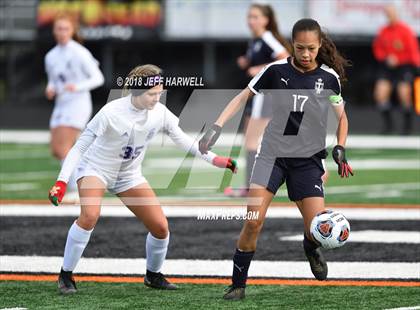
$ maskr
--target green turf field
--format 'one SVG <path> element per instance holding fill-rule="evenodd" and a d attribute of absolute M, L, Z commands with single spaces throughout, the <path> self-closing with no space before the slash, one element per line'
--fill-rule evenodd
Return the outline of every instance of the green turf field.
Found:
<path fill-rule="evenodd" d="M 247 298 L 243 301 L 229 302 L 221 299 L 224 287 L 220 285 L 192 285 L 182 284 L 179 291 L 159 291 L 146 288 L 142 284 L 108 283 L 80 283 L 78 294 L 71 296 L 61 296 L 57 294 L 56 283 L 48 282 L 14 282 L 2 281 L 0 285 L 1 296 L 0 301 L 0 308 L 6 308 L 21 307 L 31 309 L 148 309 L 270 309 L 381 309 L 412 306 L 420 306 L 420 287 L 324 287 L 302 286 L 249 286 L 247 290 Z"/>
<path fill-rule="evenodd" d="M 379 160 L 388 162 L 377 168 L 355 169 L 355 176 L 348 179 L 339 179 L 334 168 L 330 168 L 330 177 L 326 186 L 327 202 L 336 203 L 420 203 L 420 154 L 418 150 L 398 150 L 350 149 L 347 156 L 350 162 L 360 161 L 366 165 Z M 239 154 L 240 163 L 239 173 L 232 178 L 230 173 L 213 167 L 205 163 L 191 169 L 191 163 L 200 160 L 189 158 L 183 160 L 183 154 L 179 149 L 168 147 L 162 148 L 154 146 L 149 149 L 145 158 L 143 172 L 158 194 L 163 197 L 176 196 L 182 199 L 226 199 L 220 190 L 230 183 L 234 186 L 242 186 L 244 178 L 243 159 Z M 45 199 L 48 190 L 54 182 L 59 170 L 59 163 L 50 156 L 48 145 L 32 144 L 0 144 L 0 199 Z M 393 165 L 408 161 L 414 162 L 414 168 L 391 169 Z M 284 187 L 277 195 L 276 200 L 281 201 L 288 201 Z M 228 155 L 228 150 L 219 148 L 214 150 L 220 154 Z M 233 157 L 238 157 L 239 149 L 233 149 Z M 330 156 L 327 161 L 332 162 Z"/>

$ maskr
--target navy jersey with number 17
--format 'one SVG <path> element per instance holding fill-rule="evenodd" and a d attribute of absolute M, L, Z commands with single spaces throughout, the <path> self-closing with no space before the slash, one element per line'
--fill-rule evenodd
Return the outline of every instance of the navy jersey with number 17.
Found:
<path fill-rule="evenodd" d="M 338 119 L 334 114 L 334 105 L 341 105 L 342 101 L 333 103 L 330 97 L 342 93 L 338 74 L 331 68 L 321 63 L 316 69 L 304 73 L 296 69 L 291 63 L 292 57 L 275 62 L 267 66 L 257 75 L 251 81 L 248 86 L 251 91 L 256 94 L 262 93 L 271 95 L 273 104 L 273 116 L 265 131 L 258 155 L 270 158 L 284 157 L 291 158 L 307 158 L 323 153 L 327 131 L 338 125 Z"/>

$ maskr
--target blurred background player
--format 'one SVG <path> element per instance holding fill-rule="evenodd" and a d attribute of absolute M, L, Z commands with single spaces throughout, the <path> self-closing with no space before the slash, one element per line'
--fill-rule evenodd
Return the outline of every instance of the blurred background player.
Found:
<path fill-rule="evenodd" d="M 247 19 L 252 38 L 249 43 L 246 55 L 241 56 L 237 59 L 237 63 L 240 68 L 246 72 L 248 78 L 252 78 L 265 67 L 264 66 L 274 61 L 283 59 L 289 56 L 291 50 L 289 42 L 280 34 L 274 11 L 270 5 L 256 4 L 252 4 L 249 9 Z M 225 188 L 225 195 L 235 197 L 246 197 L 248 191 L 250 178 L 258 146 L 265 128 L 272 116 L 272 104 L 269 97 L 264 97 L 264 95 L 255 95 L 247 104 L 245 110 L 244 119 L 246 158 L 246 179 L 244 188 L 235 189 L 231 187 Z"/>
<path fill-rule="evenodd" d="M 391 97 L 393 86 L 396 86 L 397 97 L 401 105 L 403 116 L 403 126 L 400 133 L 407 135 L 412 131 L 412 85 L 414 77 L 415 68 L 420 66 L 420 54 L 418 42 L 415 34 L 410 27 L 400 20 L 396 9 L 392 4 L 385 7 L 384 12 L 388 20 L 388 24 L 380 30 L 373 43 L 373 52 L 374 56 L 379 63 L 378 76 L 374 90 L 374 99 L 383 116 L 383 126 L 382 133 L 387 134 L 393 131 L 393 123 L 391 113 L 392 106 Z"/>
<path fill-rule="evenodd" d="M 62 14 L 55 19 L 53 27 L 53 32 L 57 45 L 48 52 L 45 57 L 45 68 L 48 78 L 48 83 L 45 90 L 45 94 L 48 100 L 54 100 L 54 108 L 50 120 L 50 124 L 51 136 L 50 145 L 53 156 L 62 162 L 91 117 L 92 111 L 92 103 L 90 91 L 104 83 L 104 78 L 98 66 L 98 62 L 87 49 L 73 39 L 77 37 L 77 33 L 78 25 L 70 15 Z M 68 188 L 69 192 L 66 198 L 69 201 L 77 200 L 77 186 L 75 178 L 71 177 L 68 183 Z"/>
<path fill-rule="evenodd" d="M 161 82 L 161 69 L 153 65 L 143 65 L 135 68 L 128 74 L 128 79 L 148 78 L 150 87 L 144 87 L 140 89 L 131 89 L 124 97 L 111 101 L 102 108 L 89 123 L 66 157 L 56 183 L 50 190 L 49 198 L 53 204 L 58 205 L 64 196 L 69 178 L 76 167 L 79 192 L 81 203 L 80 215 L 69 230 L 65 247 L 63 263 L 58 282 L 59 291 L 65 295 L 77 292 L 72 273 L 80 259 L 100 215 L 101 203 L 105 190 L 117 195 L 121 200 L 149 230 L 146 241 L 146 252 L 147 268 L 144 284 L 150 287 L 161 289 L 176 289 L 176 286 L 168 282 L 160 272 L 165 259 L 169 242 L 169 234 L 168 223 L 156 195 L 141 171 L 141 166 L 149 143 L 156 134 L 162 130 L 180 147 L 185 151 L 198 156 L 217 167 L 229 169 L 236 173 L 236 162 L 230 158 L 220 157 L 213 153 L 203 155 L 199 152 L 197 143 L 183 132 L 178 125 L 179 119 L 159 101 L 163 90 Z"/>
<path fill-rule="evenodd" d="M 322 31 L 318 23 L 312 19 L 301 19 L 294 24 L 292 32 L 293 56 L 269 65 L 255 77 L 243 91 L 230 101 L 213 126 L 208 130 L 199 143 L 201 152 L 206 153 L 217 140 L 223 127 L 240 109 L 251 96 L 266 90 L 274 95 L 284 95 L 276 103 L 272 119 L 266 128 L 251 176 L 247 212 L 258 212 L 258 219 L 247 219 L 244 223 L 233 259 L 232 284 L 223 299 L 235 300 L 244 299 L 249 266 L 256 250 L 257 241 L 264 222 L 267 210 L 281 185 L 286 182 L 289 199 L 295 203 L 303 217 L 304 227 L 303 248 L 314 276 L 319 280 L 326 280 L 328 273 L 327 263 L 320 249 L 319 244 L 314 241 L 310 233 L 310 224 L 315 215 L 326 210 L 325 206 L 322 176 L 324 172 L 321 160 L 326 157 L 325 148 L 326 131 L 323 119 L 327 118 L 330 104 L 338 118 L 337 137 L 337 145 L 333 148 L 332 155 L 338 166 L 338 172 L 341 177 L 347 177 L 354 174 L 346 159 L 345 147 L 348 131 L 348 122 L 341 93 L 340 80 L 346 81 L 345 69 L 350 63 L 341 56 L 332 40 Z M 320 141 L 317 147 L 306 153 L 296 154 L 310 146 Z M 287 157 L 282 151 L 287 147 L 293 150 Z M 311 117 L 311 109 L 315 106 L 319 107 Z M 292 96 L 290 90 L 294 90 Z M 321 90 L 315 94 L 315 90 Z"/>

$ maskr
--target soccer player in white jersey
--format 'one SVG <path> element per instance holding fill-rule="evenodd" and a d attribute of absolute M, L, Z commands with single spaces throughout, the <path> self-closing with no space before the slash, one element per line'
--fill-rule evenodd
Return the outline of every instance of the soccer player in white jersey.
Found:
<path fill-rule="evenodd" d="M 104 78 L 98 66 L 98 62 L 87 49 L 71 38 L 77 35 L 77 25 L 69 15 L 59 15 L 55 20 L 53 28 L 54 35 L 57 45 L 48 52 L 45 57 L 45 67 L 48 78 L 48 83 L 45 90 L 46 97 L 50 100 L 54 100 L 54 108 L 50 120 L 51 139 L 50 144 L 52 153 L 58 160 L 63 161 L 65 157 L 75 142 L 80 133 L 85 127 L 91 116 L 92 110 L 92 103 L 89 91 L 103 84 Z M 77 193 L 77 188 L 74 177 L 69 180 L 69 192 Z"/>
<path fill-rule="evenodd" d="M 103 107 L 88 124 L 86 128 L 66 157 L 56 183 L 50 191 L 49 198 L 56 205 L 61 202 L 66 190 L 66 184 L 75 167 L 81 202 L 81 213 L 69 230 L 64 253 L 64 259 L 58 282 L 60 291 L 65 294 L 77 292 L 72 274 L 89 240 L 91 234 L 100 214 L 101 201 L 106 189 L 110 192 L 116 194 L 122 201 L 149 230 L 146 242 L 146 252 L 147 268 L 144 284 L 150 287 L 161 289 L 176 289 L 176 286 L 168 282 L 160 272 L 165 258 L 169 242 L 169 234 L 168 223 L 154 192 L 141 172 L 141 165 L 149 142 L 158 131 L 164 131 L 176 144 L 187 152 L 200 157 L 215 166 L 236 172 L 236 162 L 230 158 L 220 157 L 213 153 L 202 155 L 198 149 L 198 143 L 184 133 L 178 125 L 178 118 L 159 102 L 163 87 L 159 82 L 161 78 L 161 69 L 153 65 L 143 65 L 135 68 L 128 74 L 128 79 L 142 78 L 150 88 L 146 89 L 130 89 L 128 95 L 110 102 Z"/>

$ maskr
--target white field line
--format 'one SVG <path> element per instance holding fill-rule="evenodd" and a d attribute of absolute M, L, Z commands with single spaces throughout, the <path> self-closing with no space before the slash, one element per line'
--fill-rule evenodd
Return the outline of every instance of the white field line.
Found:
<path fill-rule="evenodd" d="M 14 183 L 4 184 L 0 184 L 0 190 L 3 191 L 16 191 L 31 190 L 35 190 L 40 188 L 40 185 L 37 183 L 25 183 L 21 182 L 23 183 Z"/>
<path fill-rule="evenodd" d="M 53 178 L 57 177 L 59 172 L 58 170 L 54 171 L 38 171 L 16 172 L 4 172 L 0 173 L 0 180 L 15 181 L 22 180 L 26 181 L 31 180 L 35 180 Z"/>
<path fill-rule="evenodd" d="M 420 169 L 420 160 L 414 159 L 356 159 L 350 161 L 351 165 L 354 170 L 377 170 L 379 169 L 388 170 Z M 215 168 L 210 165 L 197 158 L 188 158 L 183 161 L 182 157 L 169 157 L 171 158 L 149 159 L 145 159 L 143 166 L 143 170 L 150 169 L 168 169 L 176 169 L 180 167 L 182 162 L 183 167 L 188 168 L 193 167 L 194 170 L 202 170 L 211 171 Z M 327 169 L 335 170 L 338 166 L 331 160 L 327 160 Z M 245 167 L 246 163 L 245 158 L 238 158 L 238 168 Z"/>
<path fill-rule="evenodd" d="M 348 241 L 354 243 L 352 242 L 373 243 L 401 243 L 420 244 L 420 231 L 396 231 L 374 230 L 363 230 L 361 231 L 351 231 Z M 302 241 L 302 236 L 300 233 L 299 235 L 285 236 L 279 237 L 279 240 L 284 241 Z"/>
<path fill-rule="evenodd" d="M 393 308 L 385 309 L 383 310 L 416 310 L 420 309 L 420 306 L 410 306 L 408 307 Z"/>
<path fill-rule="evenodd" d="M 411 263 L 393 262 L 389 263 L 375 262 L 328 262 L 329 272 L 329 278 L 384 279 L 420 279 L 420 263 Z M 232 272 L 232 260 L 200 260 L 178 259 L 167 259 L 163 266 L 162 272 L 168 275 L 203 276 L 223 276 L 230 277 Z M 142 258 L 135 259 L 107 258 L 82 258 L 75 270 L 76 273 L 101 274 L 144 274 L 146 269 L 146 260 Z M 36 256 L 0 256 L 0 272 L 22 272 L 55 273 L 59 272 L 62 262 L 62 257 Z M 253 261 L 249 273 L 250 277 L 311 278 L 313 278 L 308 262 L 288 261 Z"/>
<path fill-rule="evenodd" d="M 181 157 L 169 157 L 153 159 L 148 159 L 146 158 L 143 164 L 143 170 L 152 169 L 151 173 L 157 170 L 178 169 L 181 165 L 185 168 L 192 168 L 196 171 L 214 171 L 214 167 L 198 158 L 185 158 Z M 420 169 L 420 160 L 416 159 L 385 159 L 378 158 L 376 159 L 355 159 L 351 160 L 351 165 L 354 170 L 391 170 Z M 6 152 L 0 152 L 0 160 L 9 160 L 35 158 L 49 158 L 52 156 L 43 152 L 31 152 L 23 153 L 20 151 L 14 154 L 11 152 L 4 154 Z M 336 164 L 331 160 L 327 160 L 327 169 L 336 170 Z M 245 158 L 238 158 L 237 161 L 239 167 L 245 167 L 246 163 Z M 17 172 L 16 176 L 20 175 L 37 173 L 39 171 L 32 171 L 28 172 Z M 16 173 L 11 172 L 7 175 L 12 175 Z M 0 175 L 6 174 L 5 172 Z"/>
<path fill-rule="evenodd" d="M 329 187 L 328 184 L 325 187 L 325 192 L 328 194 L 343 194 L 358 193 L 381 192 L 385 193 L 390 190 L 402 190 L 400 191 L 409 190 L 420 190 L 420 183 L 416 183 L 398 183 L 378 184 L 356 185 L 337 186 L 333 186 Z"/>
<path fill-rule="evenodd" d="M 407 137 L 401 136 L 389 136 L 367 135 L 350 135 L 347 140 L 347 147 L 351 148 L 372 149 L 370 148 L 393 149 L 420 149 L 420 137 L 418 136 Z M 45 130 L 0 130 L 0 143 L 23 143 L 42 144 L 49 143 L 50 139 L 49 131 Z M 233 146 L 236 140 L 237 145 L 243 141 L 243 134 L 224 133 L 218 141 L 218 146 Z M 171 140 L 166 138 L 163 140 L 162 135 L 157 135 L 152 141 L 152 145 L 160 146 L 164 140 L 166 145 L 175 145 Z M 334 135 L 328 135 L 326 141 L 326 146 L 333 146 L 336 140 Z M 192 137 L 196 137 L 198 133 L 192 132 L 186 133 Z"/>
<path fill-rule="evenodd" d="M 242 216 L 246 214 L 246 206 L 225 206 L 221 207 L 213 206 L 163 206 L 163 211 L 167 217 L 186 217 L 204 220 L 227 220 L 231 217 Z M 56 207 L 49 205 L 38 205 L 4 204 L 0 206 L 0 216 L 21 216 L 44 217 L 69 216 L 75 217 L 79 215 L 81 208 L 77 205 L 68 205 Z M 420 209 L 410 209 L 374 208 L 370 209 L 362 208 L 336 208 L 335 210 L 341 212 L 350 220 L 420 220 Z M 101 217 L 135 217 L 126 207 L 113 200 L 111 205 L 104 201 L 101 211 Z M 296 207 L 273 207 L 268 209 L 266 217 L 271 218 L 283 218 L 300 219 L 301 215 Z"/>
<path fill-rule="evenodd" d="M 48 158 L 52 158 L 52 155 L 44 150 L 1 150 L 0 153 L 0 160 L 9 160 L 35 158 L 39 159 Z"/>

